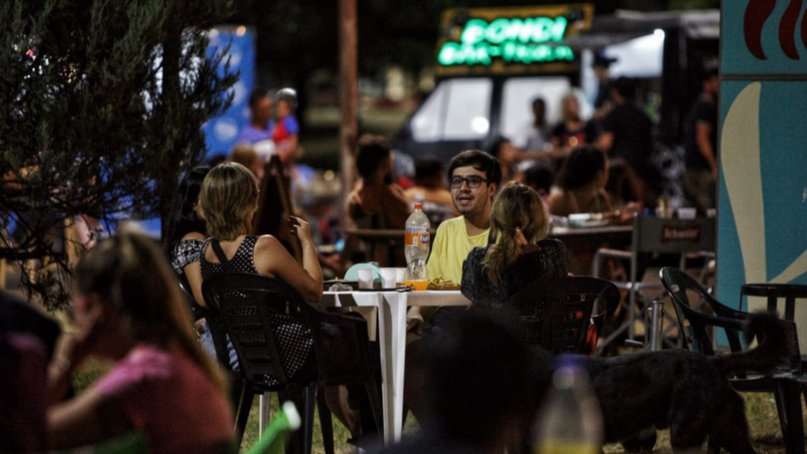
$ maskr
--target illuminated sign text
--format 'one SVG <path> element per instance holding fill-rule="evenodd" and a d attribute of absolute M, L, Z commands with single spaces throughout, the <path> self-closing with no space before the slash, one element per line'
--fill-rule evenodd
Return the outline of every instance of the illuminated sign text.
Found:
<path fill-rule="evenodd" d="M 460 37 L 460 42 L 446 41 L 438 51 L 438 63 L 443 66 L 460 65 L 489 65 L 497 58 L 507 64 L 528 64 L 561 61 L 572 61 L 575 57 L 570 47 L 553 44 L 561 41 L 566 33 L 568 22 L 564 15 L 555 18 L 545 17 L 510 18 L 498 18 L 490 22 L 477 18 L 470 19 L 466 23 Z"/>

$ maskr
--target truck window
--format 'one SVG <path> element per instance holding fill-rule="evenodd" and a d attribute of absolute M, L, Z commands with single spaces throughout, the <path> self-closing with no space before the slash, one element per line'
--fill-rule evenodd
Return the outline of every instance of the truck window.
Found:
<path fill-rule="evenodd" d="M 428 142 L 444 140 L 469 140 L 485 138 L 489 130 L 490 101 L 492 90 L 492 81 L 487 78 L 469 78 L 461 79 L 447 80 L 439 84 L 435 90 L 427 99 L 422 107 L 417 111 L 412 120 L 412 137 L 419 142 Z"/>
<path fill-rule="evenodd" d="M 506 80 L 503 86 L 503 92 L 501 118 L 501 134 L 512 140 L 517 140 L 517 136 L 524 133 L 530 126 L 533 120 L 533 116 L 531 104 L 533 99 L 537 97 L 543 97 L 547 110 L 546 114 L 547 124 L 551 125 L 557 122 L 560 116 L 560 102 L 562 97 L 572 89 L 568 79 L 564 77 L 521 77 Z"/>

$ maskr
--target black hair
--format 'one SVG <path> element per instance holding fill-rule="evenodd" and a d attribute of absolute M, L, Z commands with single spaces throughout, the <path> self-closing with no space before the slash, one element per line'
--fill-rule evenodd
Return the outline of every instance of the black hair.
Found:
<path fill-rule="evenodd" d="M 635 97 L 636 91 L 636 82 L 634 79 L 627 77 L 620 77 L 613 83 L 612 88 L 621 96 L 627 100 L 631 100 Z"/>
<path fill-rule="evenodd" d="M 496 136 L 487 151 L 494 157 L 498 158 L 501 150 L 501 146 L 505 143 L 509 143 L 512 141 L 503 135 Z"/>
<path fill-rule="evenodd" d="M 524 177 L 524 183 L 539 192 L 542 191 L 547 194 L 549 193 L 555 177 L 553 169 L 547 164 L 537 160 L 523 171 Z"/>
<path fill-rule="evenodd" d="M 170 252 L 174 245 L 181 240 L 182 237 L 191 232 L 198 232 L 205 233 L 206 229 L 205 222 L 196 213 L 194 208 L 200 193 L 203 180 L 211 168 L 206 165 L 201 165 L 193 168 L 184 175 L 180 182 L 174 207 L 169 223 L 168 232 L 168 237 L 164 243 L 166 248 L 166 252 Z"/>
<path fill-rule="evenodd" d="M 250 108 L 254 108 L 260 100 L 266 98 L 270 98 L 267 90 L 260 87 L 256 87 L 251 93 L 248 100 L 248 104 Z"/>
<path fill-rule="evenodd" d="M 363 178 L 369 178 L 373 176 L 385 160 L 389 159 L 391 153 L 391 149 L 388 142 L 383 137 L 375 135 L 363 135 L 359 140 L 357 145 L 356 164 L 359 176 Z"/>
<path fill-rule="evenodd" d="M 446 439 L 480 447 L 501 441 L 501 433 L 514 422 L 529 419 L 535 410 L 536 395 L 535 382 L 530 356 L 526 345 L 508 321 L 487 311 L 471 310 L 452 319 L 426 339 L 427 345 L 425 366 L 428 425 Z"/>
<path fill-rule="evenodd" d="M 414 162 L 415 168 L 415 181 L 417 182 L 423 179 L 434 178 L 432 177 L 440 176 L 443 170 L 442 162 L 436 156 L 422 156 L 416 158 Z"/>
<path fill-rule="evenodd" d="M 558 178 L 559 186 L 567 190 L 572 190 L 582 188 L 594 180 L 599 172 L 605 170 L 606 160 L 603 152 L 593 147 L 587 146 L 581 146 L 572 151 L 561 170 Z"/>
<path fill-rule="evenodd" d="M 540 104 L 546 107 L 546 102 L 544 98 L 540 96 L 537 96 L 533 98 L 531 102 L 531 106 L 534 108 L 537 104 Z"/>
<path fill-rule="evenodd" d="M 459 167 L 471 166 L 480 171 L 486 172 L 486 179 L 488 184 L 495 184 L 497 188 L 500 186 L 502 175 L 500 164 L 492 155 L 480 150 L 473 149 L 463 151 L 453 157 L 450 161 L 447 174 L 450 181 L 454 170 Z"/>

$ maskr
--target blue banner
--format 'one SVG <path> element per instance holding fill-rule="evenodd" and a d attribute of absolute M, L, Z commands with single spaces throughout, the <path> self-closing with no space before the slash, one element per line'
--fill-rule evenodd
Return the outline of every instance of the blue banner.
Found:
<path fill-rule="evenodd" d="M 230 72 L 240 72 L 240 78 L 230 90 L 233 95 L 233 101 L 228 110 L 216 117 L 211 118 L 203 127 L 206 139 L 207 153 L 208 157 L 218 154 L 228 154 L 233 147 L 240 130 L 249 120 L 248 98 L 254 87 L 255 73 L 255 38 L 252 29 L 242 26 L 218 27 L 209 32 L 210 41 L 207 52 L 208 58 L 224 50 L 229 44 L 229 49 L 224 61 L 229 58 Z M 219 70 L 222 74 L 224 70 L 222 65 Z"/>

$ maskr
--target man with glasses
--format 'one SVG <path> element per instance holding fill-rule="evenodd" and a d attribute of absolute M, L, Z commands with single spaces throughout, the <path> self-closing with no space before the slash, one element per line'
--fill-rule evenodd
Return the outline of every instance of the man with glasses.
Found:
<path fill-rule="evenodd" d="M 500 164 L 492 155 L 478 150 L 467 150 L 456 155 L 449 163 L 448 176 L 453 205 L 461 215 L 442 222 L 438 227 L 427 264 L 428 278 L 433 280 L 439 277 L 458 286 L 462 280 L 462 266 L 470 251 L 476 247 L 483 247 L 488 244 L 489 230 L 493 199 L 502 179 Z M 428 349 L 418 340 L 422 333 L 424 319 L 428 320 L 432 327 L 440 327 L 465 309 L 456 307 L 431 308 L 414 306 L 407 312 L 408 324 L 408 341 L 405 366 L 404 400 L 407 406 L 420 421 L 425 414 L 425 402 L 422 397 L 425 384 L 423 370 L 423 356 Z"/>
<path fill-rule="evenodd" d="M 462 279 L 462 265 L 469 252 L 475 247 L 487 246 L 493 197 L 501 182 L 501 169 L 497 160 L 489 154 L 478 150 L 466 150 L 457 155 L 450 161 L 448 171 L 449 182 L 453 204 L 461 216 L 444 221 L 438 227 L 427 266 L 429 279 L 441 278 L 459 285 Z"/>

